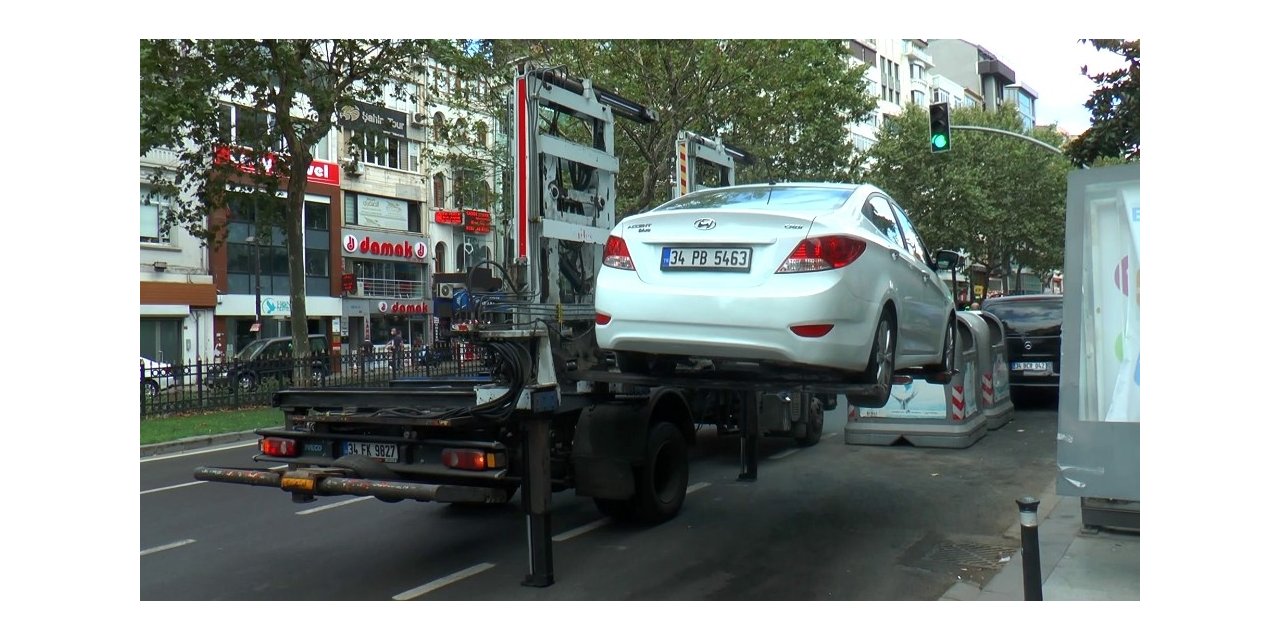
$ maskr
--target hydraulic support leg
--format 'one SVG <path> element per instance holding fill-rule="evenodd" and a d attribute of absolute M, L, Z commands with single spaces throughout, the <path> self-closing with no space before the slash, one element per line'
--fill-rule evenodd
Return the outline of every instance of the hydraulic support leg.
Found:
<path fill-rule="evenodd" d="M 742 391 L 737 394 L 740 405 L 740 448 L 741 470 L 738 480 L 743 481 L 755 481 L 757 477 L 759 425 L 759 392 L 749 391 Z"/>
<path fill-rule="evenodd" d="M 549 438 L 550 420 L 542 418 L 533 418 L 524 421 L 525 457 L 523 468 L 524 478 L 522 493 L 522 504 L 526 520 L 529 564 L 528 573 L 522 584 L 526 586 L 545 587 L 553 584 L 552 546 L 550 516 L 551 491 Z"/>

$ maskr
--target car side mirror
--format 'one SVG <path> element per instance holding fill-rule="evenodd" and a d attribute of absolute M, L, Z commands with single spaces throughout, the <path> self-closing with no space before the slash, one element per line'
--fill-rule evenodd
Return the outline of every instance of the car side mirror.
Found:
<path fill-rule="evenodd" d="M 964 267 L 964 258 L 956 251 L 943 249 L 936 252 L 934 258 L 935 270 L 944 271 L 958 270 Z"/>

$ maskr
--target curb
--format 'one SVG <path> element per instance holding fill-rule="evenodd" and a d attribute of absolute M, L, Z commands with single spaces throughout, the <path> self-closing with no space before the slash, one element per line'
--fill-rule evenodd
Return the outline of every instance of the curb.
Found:
<path fill-rule="evenodd" d="M 258 435 L 253 431 L 244 431 L 206 436 L 198 436 L 167 442 L 145 445 L 140 446 L 140 457 L 144 458 L 163 454 L 186 451 L 204 447 L 256 439 Z"/>

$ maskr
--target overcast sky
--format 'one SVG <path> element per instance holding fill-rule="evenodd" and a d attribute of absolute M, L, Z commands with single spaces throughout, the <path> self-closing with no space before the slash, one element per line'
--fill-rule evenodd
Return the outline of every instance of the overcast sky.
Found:
<path fill-rule="evenodd" d="M 1092 45 L 1081 43 L 1076 39 L 1056 37 L 1027 38 L 1013 35 L 964 39 L 986 48 L 1014 71 L 1017 81 L 1025 84 L 1039 94 L 1036 107 L 1038 125 L 1057 123 L 1072 135 L 1078 135 L 1090 126 L 1090 112 L 1083 106 L 1097 86 L 1080 72 L 1081 65 L 1088 65 L 1090 74 L 1114 70 L 1125 65 L 1124 57 L 1107 51 L 1097 51 Z"/>

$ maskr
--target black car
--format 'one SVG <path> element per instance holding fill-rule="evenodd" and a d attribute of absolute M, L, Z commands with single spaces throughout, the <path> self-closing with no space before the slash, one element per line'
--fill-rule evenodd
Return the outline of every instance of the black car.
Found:
<path fill-rule="evenodd" d="M 218 376 L 218 382 L 234 384 L 244 391 L 251 391 L 265 380 L 274 379 L 285 385 L 292 382 L 294 363 L 291 336 L 271 337 L 252 341 L 239 350 L 232 361 L 224 367 Z M 329 374 L 328 343 L 324 335 L 310 335 L 308 339 L 310 356 L 308 366 L 313 380 L 320 380 Z"/>
<path fill-rule="evenodd" d="M 1015 295 L 989 299 L 982 304 L 982 310 L 995 315 L 1002 323 L 1005 334 L 1010 387 L 1014 389 L 1039 388 L 1058 389 L 1061 369 L 1063 307 L 1062 294 L 1039 294 L 1034 295 Z"/>

